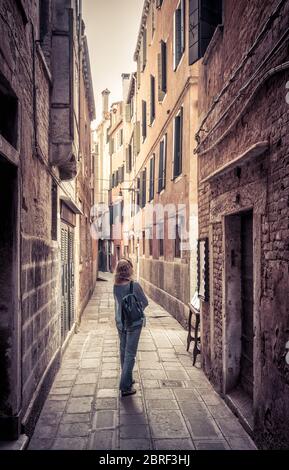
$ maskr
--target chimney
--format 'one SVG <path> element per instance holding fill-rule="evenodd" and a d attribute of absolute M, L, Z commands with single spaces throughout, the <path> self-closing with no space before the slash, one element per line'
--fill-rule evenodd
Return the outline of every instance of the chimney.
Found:
<path fill-rule="evenodd" d="M 129 86 L 130 80 L 130 74 L 126 73 L 124 73 L 121 75 L 122 79 L 122 86 L 123 94 L 122 98 L 125 103 L 127 98 Z"/>
<path fill-rule="evenodd" d="M 109 99 L 110 91 L 107 89 L 106 89 L 102 91 L 102 113 L 103 119 L 106 119 L 108 115 L 109 111 Z"/>

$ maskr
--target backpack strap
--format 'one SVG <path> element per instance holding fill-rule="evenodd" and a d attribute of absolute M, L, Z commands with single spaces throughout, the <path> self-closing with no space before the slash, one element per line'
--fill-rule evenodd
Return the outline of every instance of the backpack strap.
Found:
<path fill-rule="evenodd" d="M 131 281 L 130 284 L 130 294 L 133 294 L 133 281 Z"/>

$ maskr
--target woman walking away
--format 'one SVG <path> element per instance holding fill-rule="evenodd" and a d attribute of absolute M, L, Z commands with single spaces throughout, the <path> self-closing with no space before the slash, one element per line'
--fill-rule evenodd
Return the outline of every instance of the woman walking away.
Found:
<path fill-rule="evenodd" d="M 115 275 L 115 283 L 113 288 L 115 303 L 115 318 L 120 340 L 120 346 L 121 376 L 119 387 L 121 391 L 121 396 L 128 396 L 136 393 L 136 391 L 132 386 L 134 382 L 132 374 L 139 340 L 141 332 L 145 319 L 143 312 L 148 305 L 148 301 L 139 283 L 133 280 L 133 266 L 131 261 L 127 259 L 120 259 L 117 265 Z"/>

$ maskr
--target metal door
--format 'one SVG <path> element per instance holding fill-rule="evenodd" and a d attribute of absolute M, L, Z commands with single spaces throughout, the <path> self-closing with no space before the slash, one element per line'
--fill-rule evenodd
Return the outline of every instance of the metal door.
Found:
<path fill-rule="evenodd" d="M 242 214 L 241 219 L 241 294 L 242 316 L 242 326 L 241 341 L 242 347 L 241 352 L 240 375 L 240 383 L 244 391 L 251 397 L 253 397 L 253 213 L 252 211 Z"/>

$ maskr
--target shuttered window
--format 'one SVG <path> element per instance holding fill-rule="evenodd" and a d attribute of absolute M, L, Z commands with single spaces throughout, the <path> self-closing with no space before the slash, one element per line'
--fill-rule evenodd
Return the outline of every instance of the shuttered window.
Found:
<path fill-rule="evenodd" d="M 141 174 L 141 183 L 140 194 L 141 192 L 140 204 L 141 208 L 144 208 L 146 204 L 146 169 L 144 169 Z"/>
<path fill-rule="evenodd" d="M 144 71 L 146 65 L 147 59 L 147 32 L 145 28 L 143 32 L 142 43 L 142 71 Z"/>
<path fill-rule="evenodd" d="M 127 146 L 126 151 L 126 172 L 129 173 L 132 171 L 132 142 Z"/>
<path fill-rule="evenodd" d="M 165 42 L 161 40 L 161 47 L 160 52 L 158 55 L 158 101 L 162 101 L 167 91 L 167 46 Z"/>
<path fill-rule="evenodd" d="M 140 177 L 138 177 L 137 180 L 137 191 L 136 202 L 137 206 L 136 208 L 136 212 L 138 212 L 140 205 Z"/>
<path fill-rule="evenodd" d="M 183 129 L 183 109 L 182 107 L 179 113 L 175 118 L 174 121 L 174 147 L 173 170 L 173 179 L 180 175 L 182 171 L 182 151 Z"/>
<path fill-rule="evenodd" d="M 154 197 L 154 185 L 155 167 L 155 155 L 153 155 L 153 156 L 150 160 L 150 177 L 149 194 L 149 201 L 152 201 Z"/>
<path fill-rule="evenodd" d="M 142 132 L 143 142 L 146 138 L 147 134 L 147 106 L 146 101 L 142 100 Z"/>
<path fill-rule="evenodd" d="M 152 126 L 152 124 L 155 119 L 155 77 L 151 75 L 150 80 L 150 123 Z"/>
<path fill-rule="evenodd" d="M 166 163 L 167 143 L 167 135 L 165 135 L 163 139 L 162 139 L 160 143 L 159 154 L 159 166 L 158 187 L 158 192 L 160 192 L 165 188 L 166 182 Z"/>
<path fill-rule="evenodd" d="M 175 12 L 174 19 L 174 69 L 176 69 L 180 61 L 185 49 L 185 0 L 181 0 L 178 7 Z"/>
<path fill-rule="evenodd" d="M 222 0 L 190 0 L 189 5 L 189 65 L 191 65 L 198 60 L 204 55 L 218 24 L 222 24 Z"/>

